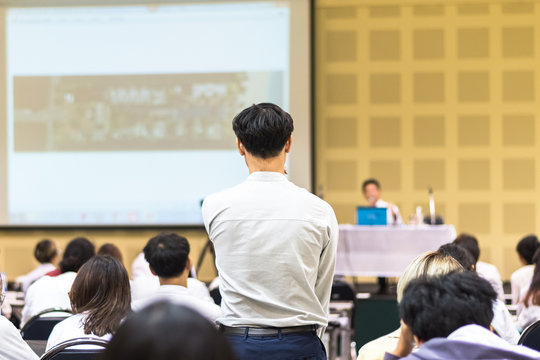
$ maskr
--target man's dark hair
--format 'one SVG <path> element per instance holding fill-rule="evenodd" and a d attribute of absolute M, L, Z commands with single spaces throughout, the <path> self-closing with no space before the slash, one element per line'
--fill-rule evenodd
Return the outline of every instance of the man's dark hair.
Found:
<path fill-rule="evenodd" d="M 237 359 L 224 335 L 209 321 L 196 311 L 188 307 L 161 301 L 156 302 L 129 316 L 122 323 L 118 330 L 113 336 L 109 344 L 99 359 L 106 360 L 128 359 L 133 360 L 174 360 L 178 359 L 187 360 L 233 360 Z"/>
<path fill-rule="evenodd" d="M 56 245 L 54 242 L 48 239 L 44 239 L 39 241 L 34 250 L 34 256 L 38 262 L 43 264 L 47 263 L 51 263 L 53 259 L 57 256 L 58 252 Z"/>
<path fill-rule="evenodd" d="M 59 265 L 61 272 L 64 273 L 70 271 L 77 272 L 83 264 L 87 262 L 91 258 L 95 255 L 95 248 L 93 244 L 87 239 L 83 237 L 77 237 L 70 241 L 67 246 L 63 254 L 63 258 Z"/>
<path fill-rule="evenodd" d="M 373 178 L 368 178 L 370 179 L 365 180 L 362 185 L 362 191 L 365 192 L 367 186 L 371 184 L 375 185 L 377 188 L 378 189 L 380 190 L 381 188 L 379 181 Z"/>
<path fill-rule="evenodd" d="M 282 150 L 294 129 L 292 117 L 277 105 L 269 103 L 260 103 L 249 107 L 240 112 L 233 120 L 233 129 L 236 136 L 250 154 L 264 159 L 277 156 Z"/>
<path fill-rule="evenodd" d="M 536 251 L 540 247 L 540 243 L 536 235 L 531 234 L 526 236 L 520 240 L 516 247 L 516 250 L 520 256 L 524 259 L 527 264 L 533 264 L 533 257 Z"/>
<path fill-rule="evenodd" d="M 143 251 L 146 260 L 158 277 L 167 278 L 171 278 L 176 277 L 182 274 L 186 268 L 187 261 L 190 250 L 190 245 L 185 237 L 169 232 L 163 232 L 149 240 Z"/>
<path fill-rule="evenodd" d="M 419 278 L 410 282 L 404 291 L 403 297 L 399 305 L 401 318 L 410 328 L 413 334 L 424 342 L 436 337 L 446 337 L 454 331 L 463 326 L 470 324 L 476 324 L 489 329 L 493 316 L 492 304 L 497 296 L 491 285 L 475 273 L 471 272 L 454 272 L 443 276 Z"/>
<path fill-rule="evenodd" d="M 470 271 L 474 271 L 474 267 L 475 263 L 473 256 L 466 250 L 460 246 L 456 244 L 452 243 L 448 243 L 441 246 L 438 250 L 440 253 L 448 255 L 452 257 L 460 263 L 464 269 Z"/>
<path fill-rule="evenodd" d="M 458 245 L 460 246 L 469 252 L 473 257 L 475 261 L 475 263 L 478 262 L 479 257 L 480 255 L 480 251 L 477 239 L 472 235 L 465 233 L 461 233 L 454 241 L 453 243 Z"/>

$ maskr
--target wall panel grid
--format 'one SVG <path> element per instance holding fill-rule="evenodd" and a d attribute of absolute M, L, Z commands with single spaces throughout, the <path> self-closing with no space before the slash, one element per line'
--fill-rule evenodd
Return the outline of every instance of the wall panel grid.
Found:
<path fill-rule="evenodd" d="M 506 249 L 513 249 L 522 235 L 540 230 L 540 222 L 536 214 L 536 199 L 540 198 L 540 166 L 537 159 L 540 151 L 538 119 L 540 115 L 540 72 L 537 68 L 540 52 L 540 1 L 450 1 L 318 0 L 316 4 L 315 62 L 316 66 L 316 190 L 335 207 L 339 223 L 353 223 L 355 206 L 365 203 L 360 186 L 363 180 L 373 176 L 381 180 L 384 198 L 398 204 L 405 219 L 420 205 L 427 211 L 427 187 L 433 185 L 439 213 L 460 232 L 474 232 L 485 250 L 483 260 L 495 263 L 506 279 L 518 266 L 518 258 L 504 259 Z"/>

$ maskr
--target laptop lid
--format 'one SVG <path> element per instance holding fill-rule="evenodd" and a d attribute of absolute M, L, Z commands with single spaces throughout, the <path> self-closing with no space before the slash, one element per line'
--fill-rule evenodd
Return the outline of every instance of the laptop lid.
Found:
<path fill-rule="evenodd" d="M 387 225 L 387 208 L 378 208 L 374 207 L 358 206 L 356 214 L 356 220 L 357 225 Z"/>

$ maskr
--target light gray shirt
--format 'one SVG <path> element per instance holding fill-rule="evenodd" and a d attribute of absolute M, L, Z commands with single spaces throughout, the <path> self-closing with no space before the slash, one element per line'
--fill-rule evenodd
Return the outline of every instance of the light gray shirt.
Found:
<path fill-rule="evenodd" d="M 320 335 L 327 324 L 328 308 L 335 265 L 335 259 L 338 237 L 338 227 L 336 217 L 330 205 L 314 195 L 288 181 L 283 174 L 276 172 L 253 172 L 244 183 L 207 197 L 202 208 L 203 219 L 210 238 L 215 247 L 216 263 L 220 278 L 220 291 L 222 295 L 222 316 L 218 322 L 228 326 L 284 327 L 316 324 L 320 326 Z"/>

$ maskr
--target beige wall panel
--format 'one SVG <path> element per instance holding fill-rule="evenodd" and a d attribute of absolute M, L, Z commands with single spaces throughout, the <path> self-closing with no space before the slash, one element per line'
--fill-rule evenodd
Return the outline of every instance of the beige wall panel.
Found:
<path fill-rule="evenodd" d="M 399 147 L 401 144 L 401 122 L 399 117 L 374 117 L 370 119 L 370 143 L 372 147 Z"/>
<path fill-rule="evenodd" d="M 370 169 L 369 169 L 371 176 L 379 180 L 384 186 L 384 190 L 401 190 L 401 162 L 398 160 L 374 160 L 370 162 Z"/>
<path fill-rule="evenodd" d="M 356 32 L 350 31 L 332 31 L 327 33 L 327 61 L 331 62 L 336 61 L 355 61 L 357 56 L 357 43 Z"/>
<path fill-rule="evenodd" d="M 444 73 L 414 73 L 414 102 L 418 103 L 422 103 L 443 102 L 445 99 L 445 91 Z"/>
<path fill-rule="evenodd" d="M 534 54 L 534 27 L 506 27 L 502 29 L 502 53 L 503 57 L 532 57 Z"/>
<path fill-rule="evenodd" d="M 359 203 L 347 204 L 334 204 L 333 207 L 335 213 L 339 223 L 342 224 L 354 224 L 356 221 L 356 217 L 355 213 L 356 207 L 363 201 L 359 199 Z"/>
<path fill-rule="evenodd" d="M 430 186 L 438 191 L 445 190 L 446 186 L 446 181 L 445 160 L 440 160 L 425 159 L 423 160 L 414 160 L 414 190 L 426 190 Z"/>
<path fill-rule="evenodd" d="M 460 15 L 481 15 L 488 14 L 489 12 L 489 4 L 479 3 L 474 3 L 470 2 L 472 3 L 462 3 L 457 5 L 457 13 Z"/>
<path fill-rule="evenodd" d="M 444 15 L 445 11 L 445 7 L 443 5 L 435 4 L 428 4 L 426 5 L 417 5 L 413 6 L 413 14 L 416 16 L 431 16 Z"/>
<path fill-rule="evenodd" d="M 327 165 L 328 178 L 327 181 L 329 190 L 346 191 L 353 191 L 357 189 L 358 180 L 357 175 L 357 165 L 356 161 L 339 161 L 329 161 Z"/>
<path fill-rule="evenodd" d="M 533 190 L 535 187 L 535 159 L 518 159 L 507 159 L 503 160 L 503 185 L 505 190 Z"/>
<path fill-rule="evenodd" d="M 535 144 L 535 124 L 533 115 L 505 115 L 503 118 L 503 144 L 506 146 L 530 146 Z"/>
<path fill-rule="evenodd" d="M 384 5 L 378 6 L 377 5 L 369 7 L 369 16 L 373 18 L 379 18 L 396 17 L 400 16 L 401 12 L 401 8 L 399 6 L 389 5 Z"/>
<path fill-rule="evenodd" d="M 505 234 L 520 235 L 520 234 L 533 233 L 535 229 L 535 205 L 532 203 L 508 203 L 503 205 L 503 230 Z"/>
<path fill-rule="evenodd" d="M 348 7 L 343 7 L 329 8 L 325 9 L 325 13 L 327 18 L 330 19 L 354 19 L 356 16 L 356 8 L 351 6 L 352 7 L 346 6 Z"/>
<path fill-rule="evenodd" d="M 328 105 L 337 105 L 354 104 L 357 100 L 357 79 L 356 74 L 332 74 L 327 76 L 327 88 L 326 97 Z"/>
<path fill-rule="evenodd" d="M 458 57 L 461 59 L 484 58 L 489 56 L 489 29 L 485 28 L 460 28 L 458 31 Z"/>
<path fill-rule="evenodd" d="M 418 29 L 413 32 L 414 57 L 416 60 L 429 59 L 439 59 L 444 57 L 445 50 L 444 33 L 443 29 Z"/>
<path fill-rule="evenodd" d="M 485 102 L 489 101 L 490 97 L 489 73 L 484 71 L 464 71 L 458 73 L 458 101 L 463 102 Z"/>
<path fill-rule="evenodd" d="M 414 145 L 420 147 L 440 147 L 445 145 L 446 134 L 445 129 L 445 121 L 443 116 L 418 116 L 414 118 Z"/>
<path fill-rule="evenodd" d="M 378 31 L 371 31 L 369 35 L 370 50 L 369 52 L 371 61 L 392 60 L 399 60 L 401 55 L 401 49 L 400 32 L 396 30 L 382 30 Z"/>
<path fill-rule="evenodd" d="M 473 234 L 484 234 L 489 233 L 491 228 L 490 205 L 489 203 L 463 203 L 458 205 L 458 232 L 465 232 Z"/>
<path fill-rule="evenodd" d="M 380 74 L 370 74 L 370 98 L 372 104 L 395 104 L 401 102 L 401 78 L 400 74 L 392 73 L 384 73 Z"/>
<path fill-rule="evenodd" d="M 357 145 L 357 123 L 356 118 L 352 117 L 333 117 L 328 119 L 329 126 L 326 135 L 326 143 L 329 148 L 354 147 Z"/>
<path fill-rule="evenodd" d="M 458 165 L 459 190 L 490 190 L 490 159 L 460 159 Z"/>
<path fill-rule="evenodd" d="M 458 123 L 458 146 L 486 146 L 490 144 L 490 122 L 489 116 L 476 115 L 470 116 L 467 115 L 463 116 L 459 116 Z"/>
<path fill-rule="evenodd" d="M 503 100 L 508 102 L 521 101 L 533 101 L 535 97 L 534 75 L 534 71 L 505 71 L 503 74 L 503 92 L 502 96 Z"/>
<path fill-rule="evenodd" d="M 507 14 L 526 14 L 533 13 L 535 5 L 534 2 L 527 1 L 519 2 L 510 1 L 508 2 L 502 3 L 501 7 L 502 13 Z"/>

